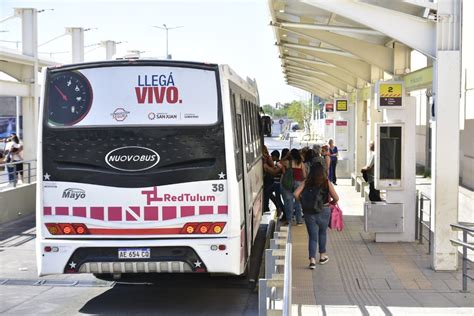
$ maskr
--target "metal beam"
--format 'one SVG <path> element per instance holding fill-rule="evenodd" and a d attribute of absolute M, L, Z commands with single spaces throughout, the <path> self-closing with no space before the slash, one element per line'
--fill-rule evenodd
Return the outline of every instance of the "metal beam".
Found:
<path fill-rule="evenodd" d="M 322 24 L 310 24 L 300 23 L 282 22 L 280 23 L 275 23 L 277 26 L 280 25 L 284 27 L 303 29 L 317 30 L 321 30 L 333 32 L 355 33 L 362 34 L 384 36 L 383 34 L 376 30 L 364 28 L 351 27 L 343 26 L 337 26 Z"/>
<path fill-rule="evenodd" d="M 291 76 L 291 75 L 287 77 L 288 80 L 292 80 L 299 83 L 304 84 L 308 86 L 314 87 L 314 88 L 326 93 L 330 95 L 333 95 L 337 93 L 339 91 L 336 89 L 328 89 L 328 88 L 317 83 L 313 82 L 309 80 L 304 79 L 293 76 Z"/>
<path fill-rule="evenodd" d="M 293 57 L 285 56 L 284 59 L 292 63 L 295 63 L 299 65 L 304 64 L 302 65 L 308 66 L 318 71 L 322 71 L 338 79 L 343 81 L 352 86 L 356 86 L 357 82 L 357 77 L 342 70 L 336 67 L 332 66 L 328 66 L 324 64 L 313 63 L 309 60 L 304 58 L 297 57 Z"/>
<path fill-rule="evenodd" d="M 433 58 L 436 58 L 436 23 L 419 17 L 373 5 L 359 1 L 345 0 L 332 1 L 322 0 L 300 0 L 304 3 L 336 14 L 368 27 L 372 29 L 377 30 L 396 40 Z M 395 27 L 393 21 L 396 21 L 397 27 Z"/>
<path fill-rule="evenodd" d="M 332 96 L 326 93 L 320 91 L 312 87 L 309 87 L 303 84 L 289 80 L 287 83 L 290 85 L 312 93 L 320 97 L 327 99 L 331 99 L 332 97 Z"/>
<path fill-rule="evenodd" d="M 298 72 L 314 77 L 329 83 L 330 84 L 342 90 L 347 91 L 352 90 L 349 88 L 354 88 L 352 87 L 347 87 L 349 86 L 345 83 L 337 79 L 335 79 L 322 72 L 316 71 L 309 69 L 299 67 L 291 66 L 287 65 L 286 69 L 291 71 Z"/>
<path fill-rule="evenodd" d="M 352 81 L 350 78 L 346 77 L 339 78 L 330 73 L 330 71 L 324 71 L 324 69 L 318 69 L 317 66 L 311 65 L 307 65 L 300 62 L 292 61 L 286 61 L 286 66 L 282 64 L 282 67 L 292 66 L 307 69 L 312 69 L 310 70 L 321 72 L 328 77 L 346 84 L 351 87 L 355 87 L 354 86 L 353 84 L 357 84 L 357 80 L 363 81 L 363 80 L 355 78 Z"/>
<path fill-rule="evenodd" d="M 353 56 L 361 59 L 370 64 L 373 64 L 391 73 L 393 72 L 393 49 L 385 46 L 375 44 L 348 36 L 333 33 L 325 31 L 315 30 L 300 30 L 299 34 L 312 39 L 317 40 L 336 47 L 343 51 L 348 52 Z"/>
<path fill-rule="evenodd" d="M 300 74 L 302 73 L 292 71 L 290 70 L 286 70 L 287 77 L 288 76 L 292 76 L 296 78 L 299 78 L 303 80 L 307 80 L 316 84 L 317 84 L 334 93 L 338 92 L 339 88 L 328 83 L 320 79 L 310 75 Z"/>
<path fill-rule="evenodd" d="M 27 97 L 31 97 L 31 92 L 30 85 L 25 83 L 9 81 L 4 80 L 0 80 L 0 96 L 14 96 Z"/>
<path fill-rule="evenodd" d="M 288 81 L 287 84 L 288 84 L 301 89 L 312 93 L 320 97 L 327 99 L 331 99 L 332 97 L 332 96 L 325 93 L 317 90 L 311 87 L 306 86 L 302 84 L 290 81 Z"/>
<path fill-rule="evenodd" d="M 331 54 L 315 51 L 310 46 L 297 44 L 289 44 L 288 48 L 298 53 L 303 54 L 307 56 L 318 58 L 333 65 L 342 69 L 353 75 L 362 79 L 366 81 L 370 81 L 370 64 L 363 61 L 343 56 L 338 56 Z"/>
<path fill-rule="evenodd" d="M 294 44 L 286 42 L 283 42 L 279 45 L 286 47 L 295 48 L 299 48 L 303 47 L 306 49 L 318 52 L 328 53 L 346 57 L 357 58 L 357 57 L 352 54 L 345 51 L 332 49 L 328 48 L 323 48 L 314 46 L 298 44 Z"/>

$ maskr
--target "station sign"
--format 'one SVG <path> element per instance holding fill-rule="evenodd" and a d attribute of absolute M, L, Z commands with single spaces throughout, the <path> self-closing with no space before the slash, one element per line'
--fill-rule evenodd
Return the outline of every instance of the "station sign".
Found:
<path fill-rule="evenodd" d="M 379 81 L 376 88 L 377 94 L 377 109 L 394 109 L 403 107 L 404 82 L 400 81 Z"/>
<path fill-rule="evenodd" d="M 348 100 L 346 99 L 335 99 L 334 102 L 336 109 L 337 112 L 341 112 L 348 111 Z"/>
<path fill-rule="evenodd" d="M 334 103 L 325 103 L 325 112 L 327 113 L 332 112 L 330 113 L 334 112 Z"/>

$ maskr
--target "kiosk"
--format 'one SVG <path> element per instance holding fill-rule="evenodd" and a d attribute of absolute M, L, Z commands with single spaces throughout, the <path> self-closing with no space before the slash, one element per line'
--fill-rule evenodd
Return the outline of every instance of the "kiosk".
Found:
<path fill-rule="evenodd" d="M 416 176 L 415 169 L 416 165 L 415 134 L 416 101 L 415 97 L 408 97 L 404 96 L 403 82 L 378 82 L 376 90 L 377 109 L 383 112 L 383 122 L 376 124 L 375 141 L 375 189 L 385 190 L 385 200 L 381 202 L 366 202 L 364 208 L 365 230 L 375 233 L 376 242 L 410 242 L 415 240 L 416 210 Z"/>

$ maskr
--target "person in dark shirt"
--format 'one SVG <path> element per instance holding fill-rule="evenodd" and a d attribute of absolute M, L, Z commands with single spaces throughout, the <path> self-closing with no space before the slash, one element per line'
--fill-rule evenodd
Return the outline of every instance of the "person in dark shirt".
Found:
<path fill-rule="evenodd" d="M 329 139 L 328 143 L 329 143 L 330 164 L 329 173 L 329 180 L 335 185 L 337 185 L 336 180 L 337 182 L 336 172 L 336 168 L 338 160 L 338 149 L 336 145 L 335 147 L 334 141 L 333 139 Z"/>

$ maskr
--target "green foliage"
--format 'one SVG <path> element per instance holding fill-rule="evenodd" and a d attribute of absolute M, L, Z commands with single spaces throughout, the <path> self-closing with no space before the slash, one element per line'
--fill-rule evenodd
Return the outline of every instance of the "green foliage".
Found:
<path fill-rule="evenodd" d="M 270 106 L 272 105 L 266 104 L 262 106 L 262 108 L 265 114 L 269 115 L 273 115 L 274 110 L 275 111 L 274 107 Z"/>

